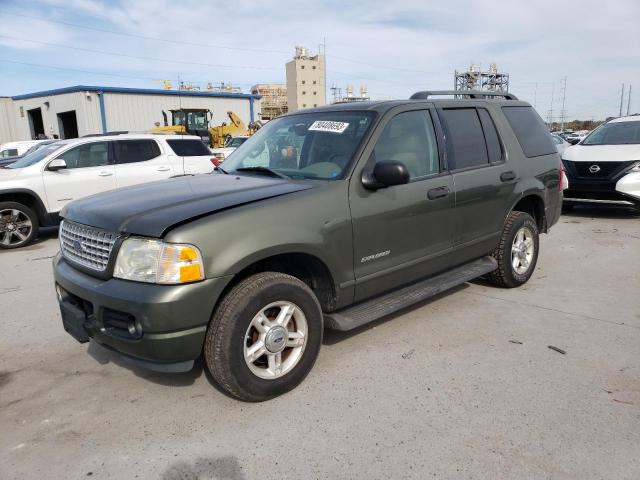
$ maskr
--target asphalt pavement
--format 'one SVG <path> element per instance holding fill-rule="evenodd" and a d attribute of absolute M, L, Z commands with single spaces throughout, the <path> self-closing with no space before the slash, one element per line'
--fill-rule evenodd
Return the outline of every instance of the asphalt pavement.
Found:
<path fill-rule="evenodd" d="M 640 216 L 628 210 L 578 208 L 541 237 L 541 255 L 532 281 L 518 289 L 499 289 L 476 280 L 394 316 L 349 333 L 328 332 L 317 363 L 308 378 L 296 390 L 266 403 L 248 404 L 232 400 L 215 389 L 201 365 L 188 374 L 156 374 L 133 368 L 117 355 L 93 344 L 79 344 L 62 329 L 53 286 L 51 262 L 58 249 L 56 230 L 46 232 L 35 245 L 0 255 L 0 479 L 21 479 L 311 479 L 630 479 L 640 479 Z"/>

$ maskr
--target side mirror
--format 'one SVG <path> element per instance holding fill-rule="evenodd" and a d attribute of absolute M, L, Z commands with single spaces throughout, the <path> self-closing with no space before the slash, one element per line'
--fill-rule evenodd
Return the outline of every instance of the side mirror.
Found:
<path fill-rule="evenodd" d="M 577 145 L 575 144 L 579 143 L 580 139 L 576 138 L 571 138 L 566 141 L 572 145 Z"/>
<path fill-rule="evenodd" d="M 68 168 L 67 167 L 66 161 L 63 159 L 59 158 L 51 161 L 48 165 L 47 169 L 50 171 L 56 171 L 64 169 Z"/>
<path fill-rule="evenodd" d="M 375 163 L 374 171 L 370 174 L 363 174 L 362 183 L 365 188 L 371 190 L 375 190 L 392 186 L 404 184 L 408 183 L 410 179 L 410 175 L 406 166 L 402 162 L 388 160 Z"/>

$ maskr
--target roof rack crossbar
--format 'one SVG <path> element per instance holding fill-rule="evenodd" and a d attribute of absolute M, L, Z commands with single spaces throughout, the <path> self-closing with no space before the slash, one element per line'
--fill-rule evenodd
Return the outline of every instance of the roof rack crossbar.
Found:
<path fill-rule="evenodd" d="M 444 90 L 440 91 L 422 91 L 414 93 L 409 99 L 427 99 L 434 96 L 450 95 L 457 96 L 466 96 L 476 99 L 474 98 L 501 97 L 507 100 L 518 100 L 518 98 L 513 94 L 506 92 L 500 92 L 477 90 Z"/>

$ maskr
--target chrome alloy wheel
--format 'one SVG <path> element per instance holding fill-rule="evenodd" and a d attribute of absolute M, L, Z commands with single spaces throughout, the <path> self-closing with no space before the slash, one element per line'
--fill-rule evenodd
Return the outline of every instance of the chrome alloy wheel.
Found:
<path fill-rule="evenodd" d="M 299 362 L 303 355 L 308 335 L 308 325 L 304 314 L 299 307 L 289 301 L 279 301 L 271 303 L 263 308 L 255 315 L 246 332 L 244 340 L 244 357 L 247 364 L 252 373 L 261 378 L 270 380 L 279 378 L 290 372 Z"/>
<path fill-rule="evenodd" d="M 0 211 L 0 244 L 7 246 L 14 246 L 26 242 L 30 235 L 33 228 L 30 218 L 23 211 L 16 209 L 5 209 Z"/>
<path fill-rule="evenodd" d="M 524 226 L 519 229 L 514 238 L 511 251 L 511 261 L 514 272 L 520 275 L 524 275 L 528 270 L 533 259 L 535 246 L 533 232 L 528 227 Z"/>

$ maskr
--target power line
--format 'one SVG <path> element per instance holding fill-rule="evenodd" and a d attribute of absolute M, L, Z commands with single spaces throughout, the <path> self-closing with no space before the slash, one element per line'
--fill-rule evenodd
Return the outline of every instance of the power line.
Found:
<path fill-rule="evenodd" d="M 57 20 L 53 20 L 35 16 L 22 14 L 0 10 L 0 14 L 4 14 L 8 15 L 21 17 L 48 23 L 55 23 L 63 25 L 117 35 L 125 36 L 147 40 L 157 41 L 181 45 L 224 49 L 242 51 L 247 51 L 263 53 L 270 53 L 287 54 L 291 53 L 277 50 L 261 49 L 242 47 L 237 47 L 182 41 L 157 37 L 121 32 L 113 30 Z"/>
<path fill-rule="evenodd" d="M 4 35 L 0 35 L 0 38 L 2 38 L 33 43 L 59 48 L 62 48 L 113 56 L 142 60 L 160 61 L 161 62 L 192 65 L 220 68 L 234 68 L 268 70 L 282 70 L 272 67 L 261 67 L 246 65 L 235 65 L 213 64 L 173 59 L 169 59 L 126 54 L 86 48 L 53 43 L 46 42 Z"/>
<path fill-rule="evenodd" d="M 110 34 L 174 44 L 200 47 L 224 49 L 229 50 L 289 55 L 291 53 L 287 51 L 268 49 L 260 49 L 244 47 L 236 47 L 221 45 L 191 42 L 148 36 L 117 31 L 103 28 L 95 27 L 69 22 L 44 18 L 30 15 L 22 14 L 0 10 L 0 14 L 16 16 L 49 23 L 55 23 L 67 26 L 106 33 Z M 429 72 L 425 71 L 385 65 L 378 65 L 369 63 L 340 56 L 331 55 L 329 58 L 367 66 L 374 68 L 401 71 L 407 71 L 424 74 L 444 74 L 444 72 Z"/>
<path fill-rule="evenodd" d="M 6 63 L 29 66 L 33 67 L 44 68 L 88 74 L 102 76 L 108 76 L 131 79 L 149 81 L 155 81 L 157 78 L 134 76 L 130 75 L 93 71 L 60 66 L 34 63 L 17 61 L 0 58 L 0 63 Z M 231 82 L 232 85 L 252 86 L 256 83 L 243 83 Z M 195 83 L 210 83 L 210 81 L 200 80 L 188 80 L 188 82 Z M 277 83 L 275 82 L 262 82 L 265 83 Z"/>

